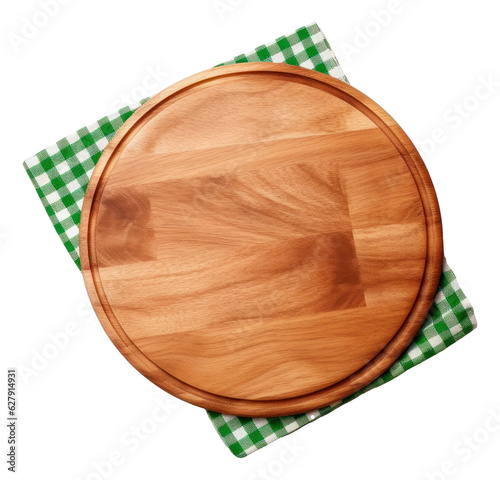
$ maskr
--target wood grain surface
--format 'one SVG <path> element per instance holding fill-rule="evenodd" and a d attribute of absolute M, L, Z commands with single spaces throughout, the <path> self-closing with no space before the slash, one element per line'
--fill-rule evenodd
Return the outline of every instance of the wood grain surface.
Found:
<path fill-rule="evenodd" d="M 298 67 L 268 63 L 225 66 L 203 72 L 164 90 L 137 110 L 115 136 L 99 160 L 86 193 L 81 220 L 80 245 L 83 275 L 93 305 L 107 334 L 130 363 L 161 388 L 189 402 L 219 412 L 248 416 L 276 416 L 303 412 L 328 405 L 360 389 L 385 371 L 406 348 L 425 318 L 437 288 L 443 258 L 441 221 L 437 199 L 428 172 L 411 141 L 389 115 L 356 89 L 326 75 Z"/>

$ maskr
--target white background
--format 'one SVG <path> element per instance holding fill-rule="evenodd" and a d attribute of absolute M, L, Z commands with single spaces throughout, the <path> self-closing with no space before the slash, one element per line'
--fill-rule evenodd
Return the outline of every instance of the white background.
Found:
<path fill-rule="evenodd" d="M 3 2 L 0 13 L 2 74 L 0 217 L 2 388 L 6 389 L 6 368 L 31 365 L 55 335 L 72 325 L 76 330 L 66 346 L 24 383 L 19 375 L 18 479 L 98 479 L 93 462 L 102 463 L 117 449 L 124 457 L 108 478 L 127 479 L 201 478 L 206 479 L 305 478 L 478 479 L 500 479 L 500 430 L 485 434 L 484 426 L 500 429 L 491 412 L 500 413 L 499 350 L 498 214 L 499 200 L 500 80 L 498 6 L 493 0 L 401 0 L 397 8 L 388 0 L 276 0 L 222 0 L 230 8 L 220 16 L 212 0 L 180 1 L 67 0 L 49 22 L 15 50 L 12 39 L 22 34 L 23 18 L 32 19 L 42 10 L 37 0 Z M 382 105 L 400 124 L 420 148 L 435 184 L 442 210 L 446 256 L 476 311 L 480 328 L 449 349 L 393 381 L 303 429 L 241 460 L 234 457 L 219 439 L 204 410 L 170 398 L 134 370 L 112 346 L 87 304 L 82 277 L 59 241 L 21 164 L 23 160 L 69 133 L 115 110 L 126 95 L 136 94 L 152 68 L 166 72 L 148 96 L 174 82 L 290 32 L 316 20 L 331 43 L 351 83 Z M 175 410 L 134 451 L 128 442 L 133 428 L 152 415 L 157 400 L 169 399 Z M 488 98 L 472 99 L 482 77 L 498 81 Z M 426 141 L 437 127 L 443 129 L 446 139 L 432 152 Z M 286 465 L 278 464 L 282 451 L 294 443 L 301 451 Z M 460 120 L 449 111 L 462 104 L 473 110 Z M 464 436 L 471 436 L 477 447 L 469 456 L 464 450 Z M 374 12 L 397 11 L 384 20 L 374 20 Z M 5 428 L 0 435 L 2 458 L 7 448 Z M 10 476 L 2 459 L 1 479 Z M 1 405 L 2 416 L 7 416 L 6 404 Z"/>

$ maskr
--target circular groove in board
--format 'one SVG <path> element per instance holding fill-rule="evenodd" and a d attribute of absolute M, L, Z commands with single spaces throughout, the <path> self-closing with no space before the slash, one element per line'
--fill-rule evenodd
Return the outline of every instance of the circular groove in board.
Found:
<path fill-rule="evenodd" d="M 82 211 L 80 242 L 83 275 L 92 304 L 108 336 L 132 365 L 161 388 L 189 402 L 218 412 L 247 416 L 277 416 L 299 413 L 325 406 L 354 393 L 388 369 L 409 344 L 424 320 L 437 289 L 443 257 L 441 221 L 437 199 L 425 165 L 405 133 L 385 111 L 356 89 L 326 75 L 290 65 L 255 63 L 217 67 L 184 80 L 148 100 L 121 128 L 101 156 L 89 184 Z"/>

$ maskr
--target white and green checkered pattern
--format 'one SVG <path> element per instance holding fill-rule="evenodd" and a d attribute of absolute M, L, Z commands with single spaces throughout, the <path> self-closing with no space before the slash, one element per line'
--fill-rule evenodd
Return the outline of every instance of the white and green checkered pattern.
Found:
<path fill-rule="evenodd" d="M 407 350 L 387 372 L 363 389 L 340 402 L 318 410 L 298 415 L 274 418 L 246 418 L 207 412 L 222 439 L 234 455 L 243 457 L 325 415 L 362 394 L 389 381 L 446 348 L 474 329 L 477 326 L 472 307 L 460 288 L 453 273 L 445 262 L 437 295 L 425 323 Z M 148 99 L 144 99 L 139 104 L 126 107 L 67 137 L 27 160 L 24 165 L 57 232 L 74 261 L 80 269 L 78 244 L 81 209 L 86 188 L 93 170 L 102 152 L 116 132 L 138 107 Z M 238 57 L 221 65 L 257 61 L 284 62 L 316 70 L 348 82 L 324 35 L 315 23 Z"/>

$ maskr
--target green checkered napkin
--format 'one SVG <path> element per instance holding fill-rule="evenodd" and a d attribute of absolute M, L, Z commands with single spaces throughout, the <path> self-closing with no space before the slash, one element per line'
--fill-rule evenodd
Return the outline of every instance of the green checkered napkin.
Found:
<path fill-rule="evenodd" d="M 437 294 L 424 324 L 406 351 L 390 369 L 366 387 L 343 400 L 321 409 L 297 415 L 272 418 L 246 418 L 212 412 L 208 412 L 210 419 L 224 442 L 235 456 L 243 457 L 327 414 L 362 394 L 391 380 L 418 364 L 440 352 L 473 330 L 477 326 L 472 307 L 460 288 L 453 273 L 445 262 Z M 75 263 L 80 269 L 79 246 L 79 224 L 84 195 L 92 172 L 102 152 L 116 132 L 146 99 L 137 104 L 125 107 L 115 113 L 79 130 L 27 160 L 24 166 L 59 236 Z M 317 25 L 312 24 L 225 63 L 226 64 L 260 61 L 283 62 L 319 71 L 347 82 L 342 70 L 325 37 Z"/>

